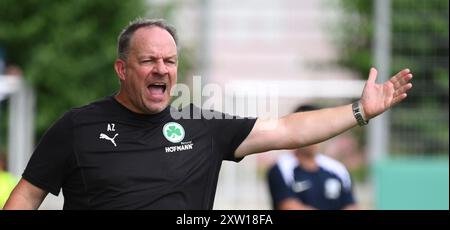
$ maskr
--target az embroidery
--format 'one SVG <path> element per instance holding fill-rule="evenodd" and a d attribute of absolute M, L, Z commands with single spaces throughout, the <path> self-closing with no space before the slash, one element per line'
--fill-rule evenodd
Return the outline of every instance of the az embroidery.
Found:
<path fill-rule="evenodd" d="M 100 133 L 99 139 L 103 139 L 111 141 L 112 144 L 116 147 L 117 147 L 117 145 L 115 141 L 115 138 L 120 134 L 116 133 L 112 138 L 107 135 L 103 133 Z M 115 124 L 113 123 L 108 123 L 107 128 L 108 133 L 110 131 L 115 131 L 113 132 L 117 131 L 115 129 Z"/>

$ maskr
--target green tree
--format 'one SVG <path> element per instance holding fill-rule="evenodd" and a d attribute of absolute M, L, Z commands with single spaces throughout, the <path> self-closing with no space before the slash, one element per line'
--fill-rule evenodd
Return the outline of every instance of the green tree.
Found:
<path fill-rule="evenodd" d="M 395 74 L 400 69 L 407 67 L 411 68 L 414 74 L 414 88 L 409 94 L 409 98 L 400 106 L 395 108 L 392 113 L 392 151 L 403 153 L 448 153 L 448 137 L 449 62 L 448 56 L 449 46 L 449 4 L 448 0 L 391 0 L 392 20 L 391 28 L 392 34 L 392 57 L 391 74 Z M 340 64 L 355 70 L 365 79 L 369 68 L 373 65 L 372 54 L 372 46 L 374 35 L 373 6 L 375 2 L 364 0 L 340 0 L 341 5 L 344 12 L 343 23 L 338 27 L 342 32 L 337 40 L 340 48 L 341 54 Z"/>
<path fill-rule="evenodd" d="M 113 68 L 114 61 L 116 57 L 116 43 L 117 37 L 123 27 L 130 21 L 137 17 L 145 17 L 151 9 L 155 10 L 156 7 L 151 7 L 146 0 L 132 0 L 128 1 L 118 0 L 71 0 L 65 1 L 43 0 L 38 1 L 32 0 L 1 0 L 0 5 L 0 45 L 6 52 L 8 62 L 16 64 L 23 68 L 25 78 L 33 85 L 37 95 L 37 139 L 64 112 L 73 107 L 80 106 L 99 98 L 112 94 L 118 89 L 119 83 Z M 172 8 L 166 7 L 158 12 L 167 15 Z M 184 64 L 181 69 L 186 69 Z M 165 15 L 156 15 L 160 17 Z"/>

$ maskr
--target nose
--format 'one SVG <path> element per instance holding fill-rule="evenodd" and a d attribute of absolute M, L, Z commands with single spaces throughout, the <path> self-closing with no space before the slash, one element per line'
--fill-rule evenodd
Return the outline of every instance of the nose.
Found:
<path fill-rule="evenodd" d="M 163 60 L 162 61 L 161 59 L 157 61 L 153 69 L 154 72 L 161 75 L 164 75 L 168 73 L 168 69 Z"/>

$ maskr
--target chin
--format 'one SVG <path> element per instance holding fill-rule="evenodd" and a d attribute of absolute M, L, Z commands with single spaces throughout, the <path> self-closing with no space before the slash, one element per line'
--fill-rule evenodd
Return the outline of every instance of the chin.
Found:
<path fill-rule="evenodd" d="M 154 103 L 150 104 L 152 105 L 146 106 L 148 111 L 152 114 L 158 113 L 162 111 L 167 107 L 169 103 L 166 101 L 164 102 Z"/>

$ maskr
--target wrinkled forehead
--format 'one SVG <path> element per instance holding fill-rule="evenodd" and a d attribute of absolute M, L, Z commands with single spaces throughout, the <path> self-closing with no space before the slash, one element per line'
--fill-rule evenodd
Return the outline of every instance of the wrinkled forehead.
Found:
<path fill-rule="evenodd" d="M 166 55 L 177 55 L 177 47 L 174 39 L 170 33 L 166 30 L 162 28 L 155 26 L 151 27 L 146 27 L 140 28 L 134 33 L 130 42 L 130 50 L 133 50 L 135 52 L 155 52 L 159 54 Z"/>

